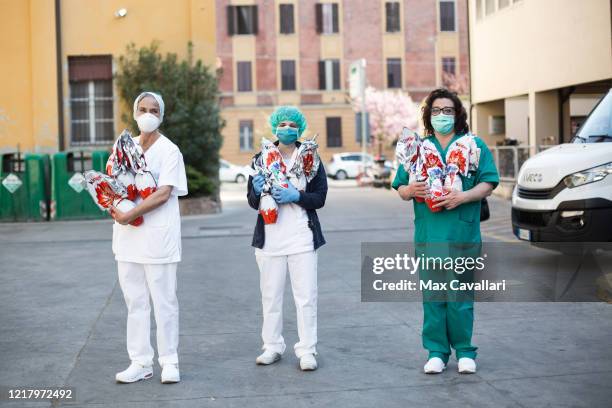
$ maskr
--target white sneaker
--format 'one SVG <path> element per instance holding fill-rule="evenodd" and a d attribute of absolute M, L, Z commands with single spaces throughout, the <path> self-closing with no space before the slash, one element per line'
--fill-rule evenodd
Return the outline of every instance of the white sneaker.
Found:
<path fill-rule="evenodd" d="M 424 373 L 429 374 L 438 374 L 443 372 L 446 368 L 446 366 L 442 359 L 438 357 L 433 357 L 428 360 L 424 367 Z"/>
<path fill-rule="evenodd" d="M 161 379 L 161 383 L 165 384 L 169 384 L 176 383 L 180 382 L 180 375 L 179 371 L 178 364 L 164 364 L 162 368 Z"/>
<path fill-rule="evenodd" d="M 273 351 L 265 350 L 261 355 L 256 358 L 256 364 L 261 365 L 269 365 L 274 363 L 280 360 L 281 358 L 281 354 Z"/>
<path fill-rule="evenodd" d="M 475 360 L 465 357 L 463 357 L 458 360 L 458 372 L 462 374 L 472 374 L 476 372 L 476 365 Z"/>
<path fill-rule="evenodd" d="M 300 367 L 302 371 L 312 371 L 316 370 L 318 366 L 314 354 L 304 354 L 300 359 Z"/>
<path fill-rule="evenodd" d="M 150 379 L 153 375 L 152 366 L 144 366 L 136 362 L 132 362 L 129 367 L 125 370 L 116 374 L 116 382 L 121 383 L 133 383 L 142 380 Z"/>

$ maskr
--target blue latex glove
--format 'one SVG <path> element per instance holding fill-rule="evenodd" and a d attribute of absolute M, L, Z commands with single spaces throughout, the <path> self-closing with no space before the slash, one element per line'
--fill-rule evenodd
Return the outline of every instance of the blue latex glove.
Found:
<path fill-rule="evenodd" d="M 272 195 L 275 200 L 278 204 L 282 204 L 296 202 L 300 199 L 300 194 L 298 190 L 288 181 L 288 188 L 284 188 L 276 186 L 273 187 L 272 191 Z"/>
<path fill-rule="evenodd" d="M 265 178 L 261 173 L 257 173 L 253 178 L 253 182 L 252 180 L 254 190 L 255 192 L 258 196 L 262 193 L 264 186 L 265 182 Z"/>

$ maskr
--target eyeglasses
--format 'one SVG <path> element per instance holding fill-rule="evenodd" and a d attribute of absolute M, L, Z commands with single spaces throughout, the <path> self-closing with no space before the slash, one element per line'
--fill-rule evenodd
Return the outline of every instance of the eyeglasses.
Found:
<path fill-rule="evenodd" d="M 453 115 L 455 114 L 455 110 L 454 107 L 445 107 L 441 108 L 435 107 L 431 109 L 431 114 L 435 116 L 440 115 L 438 114 L 442 113 L 446 115 Z"/>

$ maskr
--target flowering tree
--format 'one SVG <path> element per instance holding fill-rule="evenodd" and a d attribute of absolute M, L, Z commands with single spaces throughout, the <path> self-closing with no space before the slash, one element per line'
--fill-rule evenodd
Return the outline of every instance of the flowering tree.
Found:
<path fill-rule="evenodd" d="M 454 92 L 460 95 L 465 95 L 469 93 L 469 77 L 465 74 L 457 74 L 457 75 L 447 72 L 443 72 L 442 76 L 442 80 L 445 87 Z"/>
<path fill-rule="evenodd" d="M 369 117 L 370 133 L 373 139 L 378 144 L 378 155 L 382 154 L 382 148 L 384 143 L 390 145 L 395 142 L 401 133 L 403 127 L 407 127 L 412 130 L 416 130 L 418 125 L 418 108 L 409 95 L 401 90 L 396 91 L 386 90 L 377 90 L 372 87 L 367 87 L 365 94 L 365 107 Z M 361 101 L 358 97 L 354 102 L 354 110 L 359 111 L 361 107 Z"/>

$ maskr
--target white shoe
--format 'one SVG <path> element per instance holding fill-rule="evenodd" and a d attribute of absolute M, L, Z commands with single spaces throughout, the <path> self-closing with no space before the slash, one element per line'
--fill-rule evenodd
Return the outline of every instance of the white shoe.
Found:
<path fill-rule="evenodd" d="M 178 364 L 164 364 L 162 368 L 161 377 L 161 383 L 165 384 L 169 384 L 176 383 L 180 382 L 180 375 L 179 371 Z"/>
<path fill-rule="evenodd" d="M 281 354 L 273 351 L 265 350 L 261 355 L 256 358 L 256 364 L 261 365 L 269 365 L 274 363 L 280 360 L 281 358 Z"/>
<path fill-rule="evenodd" d="M 424 367 L 424 373 L 429 374 L 438 374 L 443 372 L 446 368 L 446 366 L 442 359 L 438 357 L 431 357 L 427 362 Z"/>
<path fill-rule="evenodd" d="M 121 383 L 133 383 L 142 380 L 150 379 L 153 375 L 152 366 L 144 366 L 136 362 L 132 362 L 129 367 L 125 370 L 116 374 L 116 382 Z"/>
<path fill-rule="evenodd" d="M 314 354 L 304 354 L 300 359 L 300 367 L 302 371 L 312 371 L 316 370 L 318 366 Z"/>
<path fill-rule="evenodd" d="M 476 372 L 476 365 L 475 360 L 465 357 L 463 357 L 458 360 L 458 372 L 462 374 L 472 374 Z"/>

